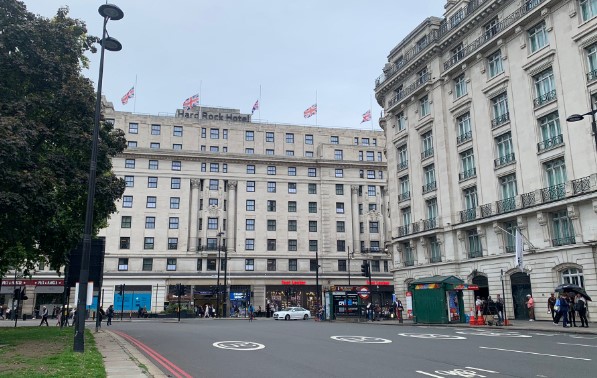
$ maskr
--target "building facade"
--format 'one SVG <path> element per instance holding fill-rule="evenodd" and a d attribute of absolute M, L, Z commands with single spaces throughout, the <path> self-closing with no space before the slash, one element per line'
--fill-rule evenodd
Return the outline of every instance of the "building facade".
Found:
<path fill-rule="evenodd" d="M 583 286 L 591 296 L 597 296 L 596 264 L 597 232 L 597 152 L 590 120 L 573 123 L 565 121 L 570 114 L 590 111 L 597 86 L 597 0 L 448 0 L 443 18 L 429 17 L 390 51 L 383 73 L 375 82 L 376 100 L 385 109 L 381 124 L 386 133 L 391 224 L 391 248 L 394 258 L 394 282 L 397 295 L 403 293 L 413 279 L 436 275 L 454 275 L 480 287 L 474 294 L 484 297 L 505 293 L 508 317 L 527 319 L 525 296 L 532 293 L 537 305 L 536 318 L 548 319 L 546 300 L 558 284 L 568 282 Z M 523 269 L 518 268 L 515 259 L 515 235 L 518 228 L 524 239 Z M 472 305 L 473 296 L 468 295 L 467 311 Z"/>
<path fill-rule="evenodd" d="M 126 180 L 126 190 L 106 228 L 99 233 L 106 238 L 103 291 L 105 307 L 113 303 L 116 309 L 133 310 L 146 306 L 149 311 L 158 312 L 179 299 L 175 289 L 178 282 L 185 287 L 184 302 L 198 306 L 217 305 L 218 281 L 222 295 L 219 304 L 226 302 L 228 311 L 236 307 L 243 309 L 250 295 L 255 307 L 298 305 L 314 309 L 318 283 L 322 293 L 335 285 L 347 285 L 351 273 L 351 286 L 366 284 L 359 268 L 364 259 L 371 262 L 374 283 L 379 285 L 379 299 L 391 297 L 391 257 L 383 251 L 389 235 L 386 184 L 385 137 L 382 131 L 312 127 L 251 122 L 251 116 L 232 109 L 201 107 L 188 112 L 178 111 L 176 116 L 149 116 L 116 111 L 106 102 L 104 116 L 124 132 L 129 146 L 122 155 L 112 159 L 115 173 Z M 126 284 L 121 297 L 119 287 Z"/>

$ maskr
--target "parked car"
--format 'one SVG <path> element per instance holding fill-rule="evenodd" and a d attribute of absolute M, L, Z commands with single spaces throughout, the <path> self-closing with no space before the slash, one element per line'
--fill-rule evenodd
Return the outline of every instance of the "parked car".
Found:
<path fill-rule="evenodd" d="M 299 319 L 308 320 L 311 316 L 310 311 L 305 309 L 301 307 L 290 307 L 285 309 L 274 312 L 273 316 L 275 320 L 284 319 L 284 320 Z"/>

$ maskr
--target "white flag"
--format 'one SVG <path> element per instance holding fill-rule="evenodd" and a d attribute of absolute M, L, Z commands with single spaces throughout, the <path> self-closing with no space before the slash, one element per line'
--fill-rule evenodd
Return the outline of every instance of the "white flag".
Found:
<path fill-rule="evenodd" d="M 517 228 L 516 227 L 515 242 L 516 266 L 517 267 L 521 270 L 521 273 L 524 269 L 523 254 L 523 241 L 522 236 L 519 229 Z"/>

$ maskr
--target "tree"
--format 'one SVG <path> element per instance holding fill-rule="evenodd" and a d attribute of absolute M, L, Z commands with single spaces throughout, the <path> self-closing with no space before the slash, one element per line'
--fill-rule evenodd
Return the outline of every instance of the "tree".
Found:
<path fill-rule="evenodd" d="M 81 74 L 88 63 L 85 52 L 96 52 L 94 45 L 100 39 L 88 35 L 84 22 L 68 17 L 68 8 L 60 8 L 55 17 L 49 19 L 29 13 L 22 2 L 15 0 L 1 0 L 0 5 L 0 276 L 13 266 L 23 267 L 27 271 L 32 271 L 36 263 L 44 260 L 56 271 L 67 262 L 69 251 L 77 245 L 83 235 L 92 140 L 95 95 L 92 82 Z M 111 158 L 124 150 L 126 141 L 122 130 L 114 129 L 110 123 L 102 122 L 100 129 L 94 214 L 94 234 L 107 224 L 108 216 L 116 211 L 115 201 L 124 193 L 124 181 L 113 174 Z"/>

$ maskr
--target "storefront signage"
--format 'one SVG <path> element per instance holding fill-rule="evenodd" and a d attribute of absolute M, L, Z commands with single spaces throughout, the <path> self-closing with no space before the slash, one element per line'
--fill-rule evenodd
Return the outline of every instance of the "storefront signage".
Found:
<path fill-rule="evenodd" d="M 367 281 L 367 284 L 370 285 L 387 286 L 391 285 L 389 281 Z"/>
<path fill-rule="evenodd" d="M 246 297 L 246 292 L 230 292 L 230 300 L 244 300 Z"/>
<path fill-rule="evenodd" d="M 176 117 L 181 118 L 189 118 L 210 120 L 214 120 L 234 122 L 251 122 L 251 115 L 247 114 L 234 113 L 210 112 L 204 111 L 200 112 L 198 111 L 186 111 L 181 109 L 177 109 Z"/>
<path fill-rule="evenodd" d="M 358 293 L 359 297 L 363 299 L 367 299 L 369 297 L 370 293 L 369 289 L 366 287 L 362 287 L 358 289 Z"/>
<path fill-rule="evenodd" d="M 2 286 L 24 286 L 28 285 L 33 286 L 64 286 L 64 279 L 56 280 L 46 280 L 26 279 L 23 280 L 2 280 Z"/>
<path fill-rule="evenodd" d="M 479 285 L 465 284 L 454 285 L 454 290 L 479 290 Z"/>
<path fill-rule="evenodd" d="M 333 291 L 353 291 L 353 292 L 357 291 L 357 287 L 355 286 L 331 286 L 330 290 Z"/>
<path fill-rule="evenodd" d="M 412 292 L 409 291 L 405 293 L 406 302 L 406 306 L 407 314 L 406 314 L 408 319 L 412 319 L 413 317 L 413 309 Z"/>
<path fill-rule="evenodd" d="M 306 285 L 306 281 L 297 281 L 291 280 L 293 281 L 288 281 L 282 280 L 281 283 L 283 285 Z"/>
<path fill-rule="evenodd" d="M 437 289 L 441 287 L 440 286 L 439 284 L 419 284 L 415 285 L 415 290 L 433 289 Z"/>

